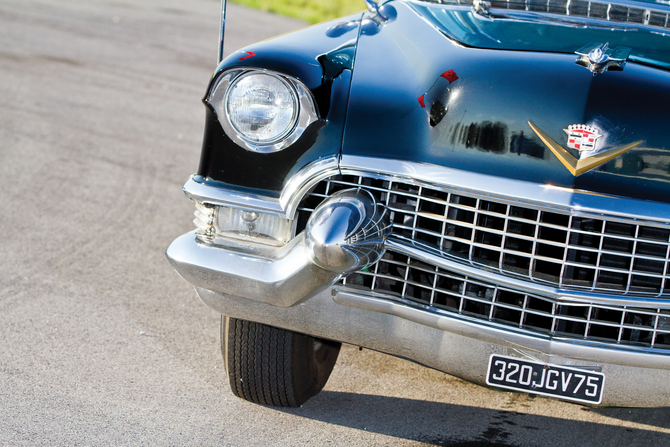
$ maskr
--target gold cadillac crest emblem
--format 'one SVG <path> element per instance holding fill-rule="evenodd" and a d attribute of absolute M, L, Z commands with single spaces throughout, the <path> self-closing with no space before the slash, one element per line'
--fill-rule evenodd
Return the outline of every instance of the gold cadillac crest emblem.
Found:
<path fill-rule="evenodd" d="M 569 126 L 564 130 L 568 136 L 568 147 L 580 151 L 580 159 L 575 157 L 530 121 L 527 122 L 535 133 L 554 154 L 559 160 L 575 177 L 589 171 L 626 152 L 642 143 L 642 140 L 622 146 L 604 150 L 597 151 L 596 146 L 597 140 L 602 137 L 602 133 L 594 127 L 581 124 L 574 124 Z"/>

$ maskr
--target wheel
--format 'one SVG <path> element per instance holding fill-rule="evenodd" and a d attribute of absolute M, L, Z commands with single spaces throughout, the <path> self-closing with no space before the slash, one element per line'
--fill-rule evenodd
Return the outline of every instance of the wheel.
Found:
<path fill-rule="evenodd" d="M 221 324 L 221 345 L 225 366 L 233 393 L 240 398 L 256 403 L 273 406 L 290 407 L 299 406 L 318 393 L 325 385 L 335 364 L 342 343 L 320 339 L 262 324 L 223 316 Z"/>

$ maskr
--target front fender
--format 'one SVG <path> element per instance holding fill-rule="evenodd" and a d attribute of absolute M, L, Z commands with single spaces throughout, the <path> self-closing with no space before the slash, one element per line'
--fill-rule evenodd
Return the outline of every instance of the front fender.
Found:
<path fill-rule="evenodd" d="M 313 26 L 268 40 L 257 43 L 233 53 L 221 62 L 214 74 L 208 88 L 208 93 L 221 73 L 233 68 L 257 68 L 274 71 L 291 77 L 303 83 L 313 96 L 318 108 L 319 120 L 310 125 L 301 137 L 293 144 L 283 151 L 267 154 L 251 152 L 235 144 L 224 132 L 212 107 L 207 104 L 206 123 L 200 164 L 195 181 L 211 184 L 219 184 L 228 188 L 250 190 L 270 196 L 278 196 L 291 176 L 310 163 L 321 158 L 336 156 L 340 154 L 351 76 L 354 64 L 356 45 L 359 37 L 361 13 L 343 19 Z"/>

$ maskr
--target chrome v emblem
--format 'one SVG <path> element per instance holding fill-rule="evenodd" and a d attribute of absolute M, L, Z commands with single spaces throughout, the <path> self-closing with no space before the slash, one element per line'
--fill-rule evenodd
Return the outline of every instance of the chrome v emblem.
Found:
<path fill-rule="evenodd" d="M 528 121 L 529 126 L 544 143 L 570 172 L 576 177 L 595 168 L 641 144 L 643 141 L 639 141 L 604 151 L 585 159 L 577 159 L 565 149 L 548 136 L 548 135 L 537 127 L 532 122 Z"/>

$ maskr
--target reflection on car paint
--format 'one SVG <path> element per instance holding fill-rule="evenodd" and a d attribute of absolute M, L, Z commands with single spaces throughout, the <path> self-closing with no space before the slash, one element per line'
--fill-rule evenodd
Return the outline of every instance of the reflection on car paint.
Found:
<path fill-rule="evenodd" d="M 247 59 L 256 56 L 256 53 L 249 51 L 243 51 L 248 55 L 238 59 L 238 61 L 246 60 Z"/>
<path fill-rule="evenodd" d="M 331 81 L 342 73 L 342 71 L 346 69 L 350 70 L 353 68 L 353 64 L 355 51 L 355 44 L 353 43 L 348 43 L 325 54 L 318 56 L 317 59 L 321 65 L 323 70 L 323 75 L 322 82 Z"/>
<path fill-rule="evenodd" d="M 440 75 L 430 88 L 427 93 L 421 95 L 418 99 L 421 108 L 426 108 L 426 98 L 430 106 L 429 113 L 429 123 L 431 127 L 437 126 L 447 114 L 449 107 L 448 107 L 451 92 L 448 87 L 459 78 L 454 70 L 447 70 Z M 446 80 L 446 85 L 444 80 Z"/>
<path fill-rule="evenodd" d="M 520 131 L 517 133 L 512 133 L 510 140 L 510 152 L 521 156 L 522 154 L 539 159 L 543 159 L 545 155 L 545 147 L 539 144 L 535 140 L 524 137 L 524 131 Z"/>

